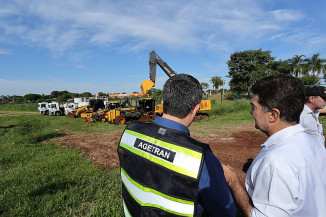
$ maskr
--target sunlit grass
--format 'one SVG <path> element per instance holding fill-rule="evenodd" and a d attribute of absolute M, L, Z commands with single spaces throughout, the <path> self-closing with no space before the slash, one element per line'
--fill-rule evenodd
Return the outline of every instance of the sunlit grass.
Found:
<path fill-rule="evenodd" d="M 86 159 L 79 150 L 71 148 L 57 146 L 51 143 L 44 143 L 46 139 L 59 136 L 65 132 L 65 127 L 68 122 L 64 117 L 48 117 L 35 114 L 27 116 L 21 115 L 14 119 L 10 116 L 0 118 L 0 215 L 7 216 L 122 216 L 121 186 L 118 169 L 110 170 L 101 170 L 95 167 L 90 160 Z M 100 126 L 83 124 L 81 120 L 74 120 L 70 119 L 71 130 L 76 130 L 73 125 L 83 125 L 76 129 L 82 131 L 105 130 L 108 124 L 104 123 Z"/>

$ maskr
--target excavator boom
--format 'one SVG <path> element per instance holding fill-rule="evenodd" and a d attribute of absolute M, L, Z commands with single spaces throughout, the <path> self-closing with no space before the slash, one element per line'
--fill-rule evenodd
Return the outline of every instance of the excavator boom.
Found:
<path fill-rule="evenodd" d="M 153 51 L 150 53 L 149 64 L 150 79 L 155 85 L 156 73 L 156 65 L 158 64 L 161 68 L 168 76 L 169 77 L 171 77 L 177 74 L 170 68 L 168 64 L 161 59 L 155 52 L 156 51 Z"/>
<path fill-rule="evenodd" d="M 157 65 L 159 65 L 164 72 L 169 76 L 167 77 L 171 77 L 175 75 L 177 75 L 176 74 L 167 63 L 162 60 L 155 52 L 156 51 L 152 51 L 150 54 L 149 63 L 149 74 L 150 80 L 144 80 L 141 85 L 141 90 L 143 95 L 146 95 L 151 88 L 155 86 L 156 77 L 156 73 Z"/>
<path fill-rule="evenodd" d="M 150 53 L 149 64 L 149 74 L 150 80 L 144 80 L 141 85 L 142 95 L 146 95 L 151 88 L 155 86 L 157 64 L 160 66 L 163 71 L 167 74 L 169 78 L 177 74 L 170 68 L 168 64 L 161 59 L 155 52 L 154 50 Z M 207 111 L 211 110 L 211 104 L 209 100 L 205 99 L 201 101 L 200 106 L 200 111 Z"/>

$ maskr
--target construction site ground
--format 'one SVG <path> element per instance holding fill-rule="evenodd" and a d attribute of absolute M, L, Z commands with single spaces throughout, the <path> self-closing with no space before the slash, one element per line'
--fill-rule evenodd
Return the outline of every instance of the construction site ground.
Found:
<path fill-rule="evenodd" d="M 261 149 L 261 145 L 267 138 L 267 136 L 257 130 L 252 129 L 252 125 L 250 130 L 246 130 L 248 127 L 241 128 L 245 130 L 232 133 L 229 137 L 218 133 L 206 135 L 192 134 L 192 136 L 198 140 L 210 145 L 210 147 L 214 154 L 222 163 L 230 165 L 235 168 L 243 184 L 244 183 L 245 175 L 245 170 L 251 159 L 254 159 Z M 87 158 L 91 159 L 96 166 L 102 169 L 111 169 L 119 167 L 119 162 L 117 154 L 117 149 L 120 137 L 123 132 L 117 131 L 105 134 L 101 133 L 94 133 L 85 135 L 81 134 L 73 133 L 51 139 L 52 142 L 60 146 L 76 148 L 80 149 Z"/>

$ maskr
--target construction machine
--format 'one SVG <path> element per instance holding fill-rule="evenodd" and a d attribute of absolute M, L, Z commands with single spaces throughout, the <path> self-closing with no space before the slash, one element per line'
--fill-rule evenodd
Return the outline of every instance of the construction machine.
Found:
<path fill-rule="evenodd" d="M 84 118 L 89 118 L 96 112 L 102 109 L 105 109 L 105 107 L 103 99 L 90 99 L 89 101 L 89 105 L 87 106 L 87 110 L 84 110 L 79 116 L 79 113 L 78 112 L 79 117 Z"/>
<path fill-rule="evenodd" d="M 150 54 L 149 63 L 149 74 L 150 80 L 144 80 L 141 85 L 142 95 L 146 95 L 151 88 L 155 86 L 156 74 L 156 69 L 157 65 L 159 65 L 163 71 L 167 74 L 169 78 L 177 74 L 173 71 L 171 67 L 158 56 L 155 52 L 156 51 L 152 51 Z M 211 109 L 211 104 L 209 100 L 207 99 L 202 99 L 200 105 L 199 112 L 208 111 L 212 110 Z M 162 104 L 158 104 L 155 109 L 155 115 L 157 115 L 161 116 L 163 112 Z M 206 116 L 208 114 L 202 113 L 201 114 L 202 116 Z"/>
<path fill-rule="evenodd" d="M 102 122 L 106 122 L 106 121 L 112 124 L 125 124 L 127 121 L 139 119 L 140 115 L 134 111 L 136 108 L 131 106 L 128 96 L 123 101 L 121 104 L 120 101 L 109 101 L 107 104 L 105 109 L 92 112 L 84 112 L 81 116 L 86 118 L 88 119 L 84 121 L 88 123 L 98 121 Z"/>
<path fill-rule="evenodd" d="M 105 107 L 103 99 L 91 99 L 88 101 L 88 105 L 83 106 L 75 108 L 75 111 L 73 112 L 69 112 L 67 116 L 69 118 L 76 118 L 74 117 L 84 118 L 91 117 L 92 114 L 100 109 L 105 109 Z"/>
<path fill-rule="evenodd" d="M 65 103 L 64 106 L 64 111 L 65 115 L 67 115 L 72 112 L 74 112 L 76 107 L 75 103 Z"/>

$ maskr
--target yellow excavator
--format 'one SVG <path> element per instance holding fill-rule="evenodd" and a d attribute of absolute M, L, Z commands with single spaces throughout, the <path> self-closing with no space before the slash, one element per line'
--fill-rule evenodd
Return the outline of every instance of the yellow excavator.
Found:
<path fill-rule="evenodd" d="M 146 95 L 151 88 L 155 86 L 156 74 L 156 66 L 159 65 L 164 72 L 170 77 L 171 77 L 177 74 L 170 68 L 168 64 L 161 59 L 155 52 L 156 51 L 152 51 L 150 54 L 149 63 L 149 74 L 150 80 L 144 80 L 141 85 L 141 90 L 143 95 Z M 211 109 L 211 105 L 210 100 L 206 99 L 202 99 L 200 106 L 199 112 L 208 111 L 212 110 Z M 158 115 L 162 115 L 163 111 L 162 106 L 161 104 L 158 104 L 155 109 L 155 114 Z M 206 114 L 202 113 L 204 116 L 208 114 Z"/>

